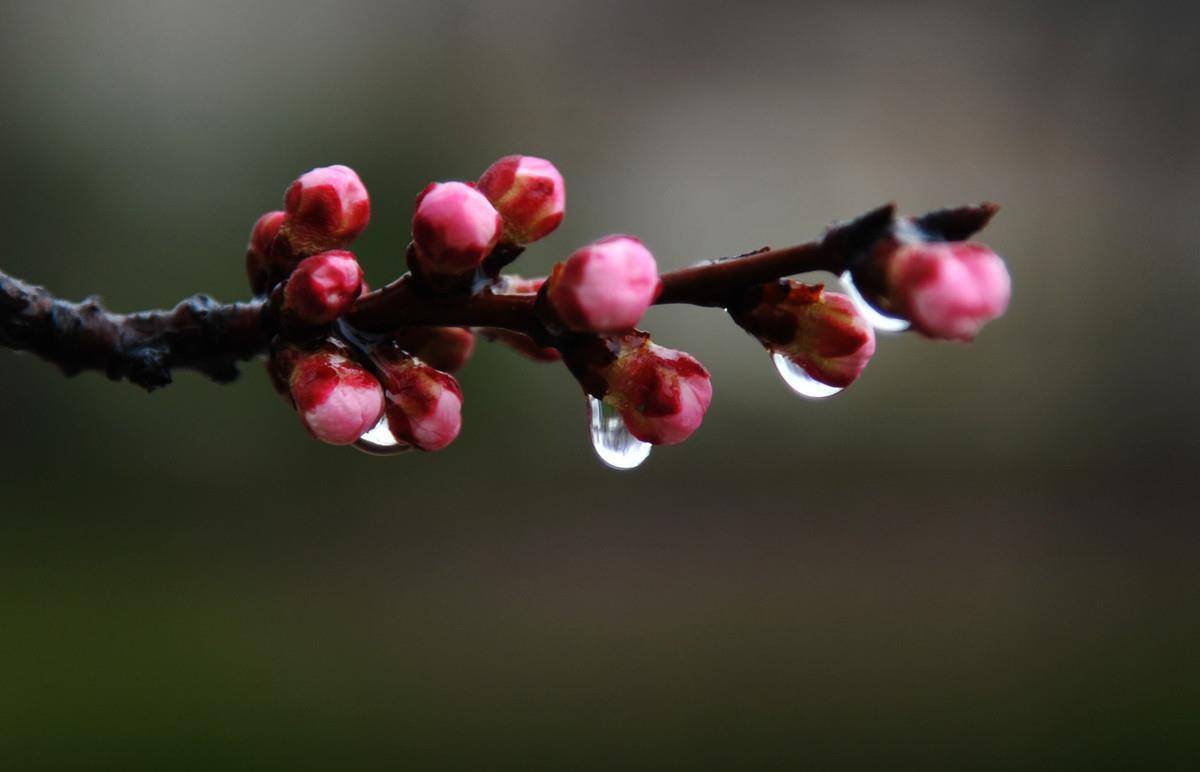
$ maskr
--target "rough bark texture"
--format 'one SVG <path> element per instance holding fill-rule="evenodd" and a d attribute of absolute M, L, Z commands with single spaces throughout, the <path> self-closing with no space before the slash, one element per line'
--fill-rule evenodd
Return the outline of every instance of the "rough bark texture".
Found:
<path fill-rule="evenodd" d="M 109 313 L 95 296 L 76 303 L 56 298 L 43 288 L 25 283 L 0 272 L 0 345 L 17 350 L 28 351 L 58 365 L 67 376 L 86 370 L 100 370 L 113 380 L 127 380 L 149 390 L 170 384 L 173 368 L 193 369 L 221 383 L 232 381 L 239 375 L 235 362 L 256 357 L 265 351 L 272 331 L 266 300 L 222 305 L 207 295 L 194 295 L 170 309 L 126 314 Z"/>

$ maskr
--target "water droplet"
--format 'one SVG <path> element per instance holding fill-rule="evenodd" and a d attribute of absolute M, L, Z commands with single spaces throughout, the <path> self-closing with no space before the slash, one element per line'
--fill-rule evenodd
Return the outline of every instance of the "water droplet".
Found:
<path fill-rule="evenodd" d="M 852 279 L 852 274 L 848 271 L 840 275 L 840 281 L 857 309 L 869 322 L 877 330 L 888 332 L 902 332 L 910 328 L 910 323 L 905 319 L 889 316 L 883 313 L 866 301 L 857 289 Z"/>
<path fill-rule="evenodd" d="M 590 420 L 589 425 L 592 444 L 598 456 L 605 464 L 614 469 L 627 470 L 635 468 L 644 462 L 651 452 L 652 445 L 639 440 L 630 433 L 618 411 L 610 405 L 589 395 L 588 399 Z"/>
<path fill-rule="evenodd" d="M 365 433 L 354 443 L 354 447 L 366 453 L 376 455 L 393 455 L 411 450 L 410 446 L 399 441 L 392 433 L 388 425 L 386 416 L 383 416 L 372 429 Z"/>
<path fill-rule="evenodd" d="M 780 375 L 788 386 L 797 394 L 808 399 L 821 399 L 835 395 L 842 391 L 842 387 L 831 386 L 816 380 L 802 368 L 781 353 L 773 353 L 772 358 Z"/>

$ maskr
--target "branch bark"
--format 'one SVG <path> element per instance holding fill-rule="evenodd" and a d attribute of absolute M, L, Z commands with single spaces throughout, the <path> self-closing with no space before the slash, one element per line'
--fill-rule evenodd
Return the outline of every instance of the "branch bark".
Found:
<path fill-rule="evenodd" d="M 238 376 L 236 362 L 256 357 L 266 350 L 274 329 L 265 299 L 224 305 L 205 295 L 194 295 L 170 309 L 126 314 L 109 313 L 95 296 L 78 303 L 58 299 L 42 287 L 31 285 L 0 272 L 0 345 L 20 351 L 28 351 L 59 366 L 68 377 L 85 370 L 99 370 L 115 381 L 124 379 L 150 390 L 170 384 L 172 369 L 193 369 L 221 383 L 232 381 Z"/>

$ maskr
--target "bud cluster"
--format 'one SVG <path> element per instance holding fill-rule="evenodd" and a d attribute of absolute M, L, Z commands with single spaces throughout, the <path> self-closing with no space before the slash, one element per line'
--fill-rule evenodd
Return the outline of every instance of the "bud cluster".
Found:
<path fill-rule="evenodd" d="M 370 201 L 365 187 L 356 173 L 347 166 L 336 165 L 312 169 L 294 181 L 285 192 L 284 210 L 265 213 L 254 225 L 246 255 L 246 270 L 252 290 L 257 295 L 265 294 L 290 275 L 304 258 L 332 250 L 344 250 L 366 227 L 370 218 Z"/>
<path fill-rule="evenodd" d="M 987 247 L 957 238 L 974 231 L 962 224 L 990 216 L 994 209 L 945 210 L 918 220 L 897 220 L 889 207 L 832 230 L 821 243 L 791 249 L 794 254 L 824 254 L 829 258 L 816 268 L 849 272 L 859 298 L 782 277 L 781 250 L 772 255 L 758 253 L 672 273 L 668 290 L 650 248 L 632 235 L 610 235 L 575 250 L 542 279 L 500 273 L 526 246 L 551 234 L 564 219 L 566 194 L 562 174 L 545 159 L 515 155 L 496 160 L 475 182 L 433 181 L 416 197 L 406 258 L 410 273 L 360 302 L 366 290 L 359 262 L 348 247 L 368 224 L 371 201 L 357 174 L 346 166 L 319 167 L 301 176 L 286 191 L 284 210 L 263 214 L 252 230 L 246 266 L 255 294 L 267 295 L 278 324 L 269 362 L 272 381 L 292 404 L 308 432 L 321 441 L 378 452 L 377 437 L 390 436 L 394 449 L 441 450 L 455 440 L 462 428 L 463 391 L 453 376 L 471 358 L 477 334 L 538 361 L 564 361 L 589 398 L 594 443 L 597 431 L 620 433 L 601 438 L 609 452 L 633 446 L 642 459 L 650 446 L 681 443 L 698 429 L 712 402 L 710 373 L 693 356 L 657 345 L 636 326 L 655 302 L 686 302 L 722 308 L 771 353 L 786 382 L 808 396 L 829 396 L 857 381 L 875 351 L 876 337 L 867 303 L 909 320 L 914 329 L 929 337 L 968 340 L 1006 309 L 1011 286 L 1005 264 Z M 402 303 L 410 313 L 390 313 Z M 428 314 L 411 313 L 414 304 Z"/>
<path fill-rule="evenodd" d="M 549 161 L 529 156 L 512 155 L 499 159 L 484 172 L 476 183 L 454 181 L 430 183 L 417 197 L 412 223 L 413 244 L 409 254 L 409 267 L 431 287 L 442 290 L 453 290 L 469 285 L 488 257 L 499 249 L 514 258 L 525 245 L 546 237 L 559 226 L 565 214 L 565 185 L 561 174 Z"/>
<path fill-rule="evenodd" d="M 413 448 L 429 451 L 442 449 L 456 438 L 461 427 L 462 392 L 456 380 L 448 373 L 434 367 L 390 341 L 358 348 L 333 334 L 314 341 L 301 343 L 277 342 L 269 361 L 269 371 L 278 388 L 288 395 L 303 425 L 314 438 L 333 445 L 352 445 L 384 419 L 399 449 Z"/>
<path fill-rule="evenodd" d="M 386 342 L 367 346 L 361 337 L 334 323 L 344 316 L 364 290 L 363 273 L 354 254 L 344 249 L 366 228 L 370 213 L 369 196 L 357 174 L 345 165 L 312 169 L 294 181 L 285 194 L 285 210 L 265 214 L 253 228 L 246 263 L 253 290 L 261 295 L 282 282 L 282 288 L 272 296 L 282 328 L 272 348 L 268 370 L 278 390 L 287 395 L 303 425 L 313 437 L 333 445 L 352 445 L 384 419 L 400 448 L 439 450 L 456 437 L 461 423 L 461 391 L 449 372 L 462 367 L 474 348 L 474 335 L 466 328 L 426 327 L 398 329 Z"/>

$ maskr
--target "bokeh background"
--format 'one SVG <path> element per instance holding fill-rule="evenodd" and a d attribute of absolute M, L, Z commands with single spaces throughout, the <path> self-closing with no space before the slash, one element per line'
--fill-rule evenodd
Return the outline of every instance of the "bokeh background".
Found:
<path fill-rule="evenodd" d="M 5 270 L 74 298 L 98 292 L 118 311 L 169 305 L 194 291 L 244 298 L 242 254 L 250 224 L 307 168 L 341 161 L 359 169 L 373 196 L 374 222 L 356 247 L 374 284 L 399 274 L 413 197 L 430 179 L 473 178 L 496 156 L 516 151 L 553 158 L 569 180 L 566 224 L 521 260 L 523 272 L 541 273 L 577 245 L 616 230 L 644 237 L 664 266 L 817 236 L 827 223 L 894 199 L 907 211 L 991 199 L 1005 206 L 985 238 L 1009 259 L 1016 288 L 1011 312 L 970 347 L 888 335 L 862 381 L 837 399 L 808 404 L 785 390 L 760 347 L 713 311 L 659 307 L 647 319 L 659 342 L 695 353 L 713 370 L 716 396 L 705 425 L 687 445 L 661 450 L 633 474 L 606 470 L 591 455 L 580 394 L 563 367 L 533 365 L 485 344 L 461 378 L 467 395 L 464 436 L 444 453 L 382 460 L 310 441 L 252 362 L 239 383 L 222 388 L 188 373 L 152 396 L 92 374 L 68 380 L 40 360 L 0 351 L 0 769 L 496 769 L 1195 769 L 1200 758 L 1196 469 L 1199 461 L 1197 208 L 1200 203 L 1200 30 L 1194 5 L 1145 3 L 457 2 L 392 3 L 58 2 L 0 2 L 0 259 Z"/>

